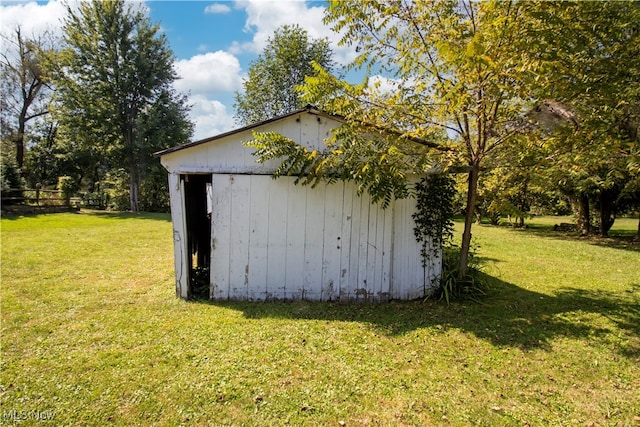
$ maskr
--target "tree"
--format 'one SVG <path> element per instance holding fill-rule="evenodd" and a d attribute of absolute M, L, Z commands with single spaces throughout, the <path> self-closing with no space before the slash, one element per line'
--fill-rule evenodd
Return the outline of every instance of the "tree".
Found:
<path fill-rule="evenodd" d="M 186 119 L 188 112 L 186 96 L 180 95 L 169 89 L 162 92 L 151 106 L 145 110 L 139 121 L 138 129 L 143 142 L 139 148 L 145 152 L 138 153 L 138 157 L 145 162 L 141 169 L 145 172 L 141 176 L 141 189 L 140 208 L 146 211 L 165 211 L 169 206 L 169 191 L 165 170 L 157 160 L 150 157 L 153 153 L 173 146 L 182 141 L 186 141 L 191 137 L 193 130 L 193 124 Z"/>
<path fill-rule="evenodd" d="M 68 170 L 71 169 L 70 165 L 64 165 L 63 160 L 64 154 L 56 142 L 57 124 L 48 118 L 35 124 L 30 132 L 26 143 L 30 147 L 26 154 L 25 159 L 24 168 L 26 172 L 25 177 L 27 181 L 29 188 L 36 188 L 39 186 L 46 188 L 54 188 L 58 181 L 58 177 L 69 175 Z"/>
<path fill-rule="evenodd" d="M 506 216 L 512 226 L 523 227 L 525 219 L 533 208 L 542 205 L 541 201 L 548 198 L 548 187 L 542 177 L 541 170 L 544 164 L 544 152 L 535 136 L 531 134 L 526 134 L 514 139 L 510 144 L 501 146 L 491 158 L 486 160 L 485 165 L 486 170 L 479 184 L 477 209 L 479 221 L 482 215 L 488 217 L 492 224 L 497 224 Z"/>
<path fill-rule="evenodd" d="M 636 2 L 542 2 L 530 1 L 522 6 L 523 33 L 536 40 L 536 60 L 540 65 L 531 93 L 536 97 L 562 100 L 570 105 L 580 123 L 577 129 L 557 131 L 545 138 L 550 175 L 576 203 L 579 227 L 584 235 L 590 232 L 590 204 L 598 213 L 599 234 L 606 236 L 619 208 L 617 201 L 629 181 L 634 179 L 635 171 L 629 165 L 638 144 L 637 125 L 640 115 L 640 70 L 638 58 L 640 54 L 640 5 Z M 526 52 L 526 46 L 520 46 L 520 50 Z"/>
<path fill-rule="evenodd" d="M 341 159 L 358 159 L 355 163 L 341 163 L 351 171 L 341 174 L 356 180 L 376 198 L 404 197 L 407 192 L 407 175 L 422 172 L 438 163 L 443 168 L 462 165 L 468 174 L 465 226 L 462 239 L 459 276 L 466 276 L 478 182 L 482 162 L 496 149 L 509 141 L 522 130 L 525 124 L 521 113 L 531 101 L 523 92 L 522 64 L 510 48 L 519 33 L 520 19 L 518 3 L 458 1 L 425 2 L 364 0 L 331 2 L 324 19 L 334 30 L 342 34 L 341 45 L 355 45 L 359 55 L 353 66 L 377 72 L 384 77 L 353 86 L 317 66 L 317 77 L 308 78 L 304 87 L 305 100 L 315 102 L 319 107 L 345 117 L 346 123 L 334 136 L 328 151 L 321 156 L 307 155 L 308 167 L 303 172 L 322 177 L 334 176 Z M 269 142 L 259 138 L 262 148 L 267 148 Z"/>
<path fill-rule="evenodd" d="M 285 25 L 275 30 L 273 36 L 268 39 L 267 45 L 260 56 L 251 63 L 248 76 L 243 84 L 244 92 L 236 92 L 235 105 L 237 122 L 242 125 L 263 121 L 274 117 L 288 113 L 305 105 L 294 88 L 304 83 L 304 78 L 315 73 L 312 63 L 314 62 L 329 70 L 333 67 L 332 52 L 327 39 L 311 39 L 306 31 L 298 26 L 291 26 Z"/>
<path fill-rule="evenodd" d="M 55 101 L 55 114 L 59 124 L 58 135 L 70 149 L 81 152 L 96 172 L 102 174 L 106 171 L 124 169 L 128 175 L 130 209 L 138 212 L 140 205 L 140 185 L 149 161 L 150 141 L 141 130 L 145 120 L 158 104 L 174 104 L 179 117 L 161 126 L 173 126 L 190 131 L 183 98 L 167 95 L 172 93 L 170 87 L 176 76 L 173 66 L 173 55 L 164 36 L 159 33 L 159 26 L 151 24 L 141 8 L 121 0 L 108 1 L 83 1 L 75 8 L 68 7 L 64 25 L 65 49 L 54 60 L 57 64 L 54 80 L 57 90 Z M 184 140 L 166 141 L 162 142 L 174 145 Z M 184 133 L 171 134 L 183 137 Z"/>
<path fill-rule="evenodd" d="M 576 115 L 564 102 L 572 99 L 565 90 L 572 81 L 579 80 L 578 88 L 598 90 L 601 76 L 586 67 L 580 73 L 564 75 L 561 60 L 586 57 L 580 41 L 571 40 L 572 21 L 579 13 L 579 23 L 585 28 L 595 22 L 607 29 L 601 33 L 596 29 L 589 40 L 597 50 L 599 43 L 608 43 L 607 36 L 621 28 L 626 28 L 619 37 L 629 39 L 637 14 L 629 11 L 636 3 L 624 2 L 621 11 L 613 11 L 598 18 L 593 15 L 596 5 L 582 6 L 582 2 L 533 2 L 497 1 L 479 2 L 455 0 L 436 2 L 386 1 L 367 0 L 331 2 L 324 20 L 343 35 L 340 44 L 354 46 L 360 54 L 352 66 L 379 75 L 359 85 L 352 85 L 317 67 L 317 76 L 306 79 L 303 99 L 344 117 L 346 122 L 331 140 L 325 153 L 307 152 L 277 136 L 257 135 L 255 146 L 260 159 L 286 157 L 279 172 L 306 175 L 308 182 L 339 177 L 356 180 L 373 195 L 402 197 L 406 192 L 406 176 L 437 164 L 447 170 L 468 170 L 465 222 L 459 266 L 460 278 L 466 274 L 474 211 L 481 171 L 500 149 L 513 144 L 521 134 L 532 131 L 530 110 L 547 110 L 546 118 L 567 135 L 579 129 Z M 565 44 L 553 45 L 554 34 L 566 27 Z M 624 54 L 631 69 L 638 69 L 632 53 L 627 49 Z M 622 72 L 610 81 L 622 88 L 626 81 Z M 547 89 L 563 78 L 565 82 L 556 93 Z M 341 159 L 358 159 L 352 163 L 343 163 L 343 172 L 337 172 Z M 607 62 L 601 57 L 596 71 L 605 71 Z M 606 55 L 615 57 L 617 43 Z M 445 143 L 439 136 L 444 130 L 449 138 Z M 618 2 L 610 2 L 606 8 L 615 9 Z M 419 150 L 409 140 L 423 145 Z M 571 126 L 557 126 L 560 122 Z M 494 161 L 489 166 L 500 166 Z"/>
<path fill-rule="evenodd" d="M 27 123 L 48 113 L 48 104 L 51 94 L 46 82 L 46 73 L 43 67 L 41 55 L 53 45 L 53 37 L 47 32 L 27 38 L 18 25 L 13 31 L 12 35 L 1 34 L 3 50 L 0 54 L 0 106 L 2 137 L 7 137 L 12 140 L 15 146 L 15 156 L 16 164 L 19 169 L 23 166 L 25 154 L 25 136 Z"/>
<path fill-rule="evenodd" d="M 635 152 L 635 160 L 631 160 L 629 164 L 629 170 L 632 174 L 633 178 L 627 182 L 625 186 L 622 190 L 619 198 L 617 201 L 621 208 L 631 210 L 635 208 L 636 212 L 640 211 L 640 160 L 640 150 Z M 636 235 L 634 239 L 636 242 L 640 241 L 640 216 L 639 219 Z"/>

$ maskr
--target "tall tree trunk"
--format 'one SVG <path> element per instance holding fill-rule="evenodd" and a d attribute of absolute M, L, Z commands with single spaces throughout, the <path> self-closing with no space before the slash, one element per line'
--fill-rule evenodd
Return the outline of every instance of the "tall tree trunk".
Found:
<path fill-rule="evenodd" d="M 134 125 L 130 124 L 124 131 L 124 140 L 125 146 L 128 151 L 129 172 L 130 190 L 130 208 L 131 212 L 139 212 L 139 194 L 140 180 L 139 167 L 135 150 L 135 134 Z M 130 123 L 134 123 L 134 120 L 130 120 Z"/>
<path fill-rule="evenodd" d="M 463 230 L 461 249 L 459 264 L 459 279 L 463 279 L 467 275 L 470 245 L 472 236 L 471 231 L 474 218 L 474 213 L 477 196 L 477 190 L 479 175 L 479 165 L 472 165 L 471 171 L 469 172 L 468 183 L 467 200 L 464 231 Z"/>
<path fill-rule="evenodd" d="M 132 160 L 130 167 L 130 208 L 132 212 L 139 212 L 139 197 L 140 177 L 137 165 Z"/>
<path fill-rule="evenodd" d="M 23 107 L 18 119 L 18 127 L 17 132 L 13 139 L 16 147 L 16 161 L 18 169 L 22 169 L 24 161 L 24 142 L 26 123 L 26 111 L 29 105 L 25 104 Z"/>
<path fill-rule="evenodd" d="M 590 222 L 591 224 L 590 216 L 589 201 L 587 195 L 584 193 L 580 193 L 578 200 L 579 205 L 578 210 L 578 214 L 577 225 L 581 235 L 585 236 L 590 234 Z"/>
<path fill-rule="evenodd" d="M 599 198 L 600 230 L 600 235 L 603 237 L 607 237 L 610 229 L 615 221 L 615 213 L 614 208 L 612 205 L 613 194 L 609 191 L 605 190 L 600 192 Z"/>
<path fill-rule="evenodd" d="M 18 168 L 20 169 L 23 167 L 24 159 L 24 133 L 19 133 L 13 137 L 13 141 L 15 145 L 16 149 L 16 163 Z"/>
<path fill-rule="evenodd" d="M 633 240 L 640 242 L 640 217 L 639 215 L 638 226 L 637 233 L 635 239 Z"/>

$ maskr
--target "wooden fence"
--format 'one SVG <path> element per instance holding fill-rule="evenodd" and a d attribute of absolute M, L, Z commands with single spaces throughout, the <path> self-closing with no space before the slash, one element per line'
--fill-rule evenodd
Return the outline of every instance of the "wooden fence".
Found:
<path fill-rule="evenodd" d="M 2 205 L 14 205 L 43 206 L 53 206 L 72 207 L 71 203 L 73 198 L 65 196 L 61 191 L 57 190 L 33 189 L 7 189 L 2 192 Z"/>
<path fill-rule="evenodd" d="M 20 207 L 18 206 L 41 208 L 58 208 L 79 209 L 80 207 L 94 209 L 106 209 L 108 202 L 108 196 L 103 194 L 87 193 L 79 196 L 69 197 L 59 190 L 31 189 L 8 189 L 1 192 L 1 201 L 3 209 L 10 206 Z"/>

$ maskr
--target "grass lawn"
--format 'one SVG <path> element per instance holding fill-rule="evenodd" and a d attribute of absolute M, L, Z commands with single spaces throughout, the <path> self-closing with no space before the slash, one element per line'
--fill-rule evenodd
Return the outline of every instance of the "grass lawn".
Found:
<path fill-rule="evenodd" d="M 535 219 L 527 231 L 503 227 L 475 226 L 474 236 L 492 291 L 485 303 L 397 302 L 377 306 L 322 303 L 216 303 L 188 302 L 175 298 L 171 224 L 167 215 L 98 213 L 85 211 L 81 213 L 2 218 L 1 353 L 0 392 L 3 424 L 96 425 L 394 425 L 640 425 L 640 245 L 629 243 L 638 219 L 618 220 L 612 234 L 623 237 L 610 239 L 583 239 L 549 231 L 556 218 Z"/>

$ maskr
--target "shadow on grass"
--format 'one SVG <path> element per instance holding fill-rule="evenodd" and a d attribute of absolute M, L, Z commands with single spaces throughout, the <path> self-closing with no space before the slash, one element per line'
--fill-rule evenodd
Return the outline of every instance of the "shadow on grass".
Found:
<path fill-rule="evenodd" d="M 623 356 L 635 359 L 640 358 L 640 284 L 631 285 L 624 294 L 612 295 L 597 290 L 563 289 L 553 296 L 533 292 L 486 275 L 491 284 L 492 294 L 482 303 L 454 303 L 448 307 L 443 302 L 433 301 L 392 302 L 378 305 L 308 302 L 205 302 L 220 307 L 241 311 L 246 318 L 256 319 L 273 318 L 352 322 L 366 323 L 388 335 L 401 335 L 420 328 L 434 328 L 439 331 L 455 329 L 470 333 L 499 347 L 512 347 L 527 351 L 537 349 L 550 349 L 552 339 L 564 337 L 607 342 Z"/>
<path fill-rule="evenodd" d="M 540 237 L 579 242 L 585 243 L 598 246 L 640 252 L 640 242 L 634 240 L 636 235 L 634 230 L 612 230 L 607 238 L 595 235 L 583 236 L 576 232 L 556 231 L 550 226 L 537 224 L 530 224 L 525 228 L 515 228 L 504 225 L 497 226 L 489 225 L 483 225 L 487 227 L 502 227 L 511 229 L 515 232 L 529 233 Z"/>

